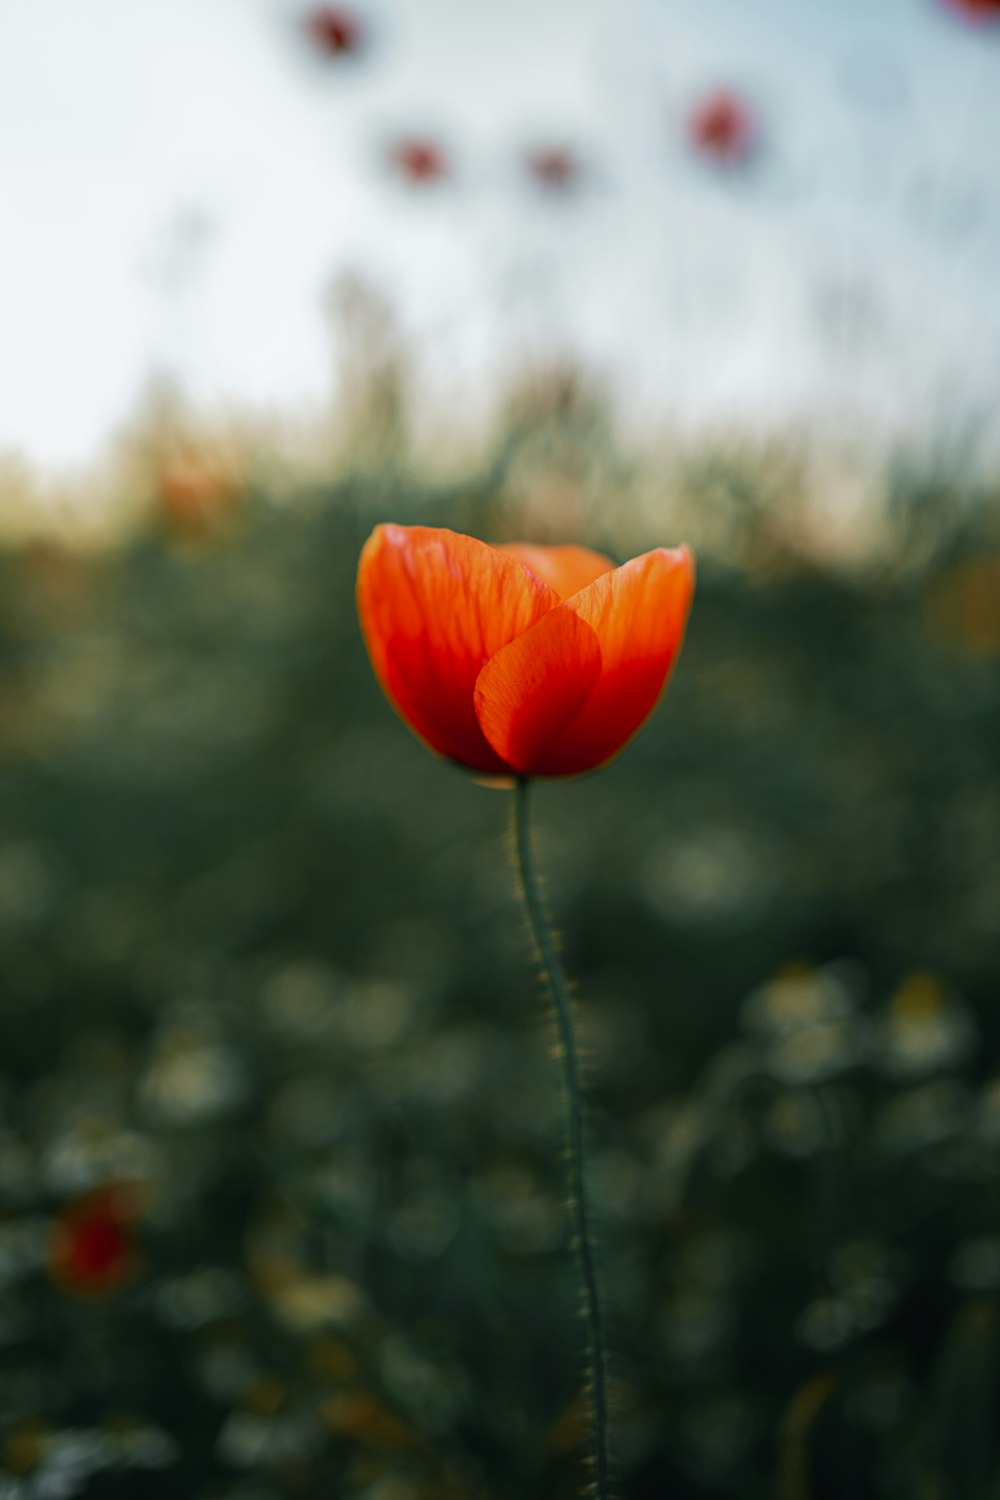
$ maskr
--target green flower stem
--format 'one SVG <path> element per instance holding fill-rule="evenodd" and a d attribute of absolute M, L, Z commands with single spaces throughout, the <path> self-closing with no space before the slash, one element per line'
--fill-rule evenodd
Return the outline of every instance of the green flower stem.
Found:
<path fill-rule="evenodd" d="M 577 1253 L 582 1281 L 589 1340 L 589 1367 L 592 1404 L 595 1481 L 597 1500 L 611 1500 L 607 1438 L 608 1416 L 605 1342 L 597 1284 L 585 1176 L 584 1141 L 580 1070 L 571 997 L 542 901 L 530 846 L 529 825 L 529 780 L 519 777 L 514 790 L 514 829 L 517 869 L 527 915 L 555 1007 L 558 1026 L 569 1153 L 570 1193 Z"/>

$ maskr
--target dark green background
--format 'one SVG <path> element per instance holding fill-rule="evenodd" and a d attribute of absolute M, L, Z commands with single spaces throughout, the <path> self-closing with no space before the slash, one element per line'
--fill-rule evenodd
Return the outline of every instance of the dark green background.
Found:
<path fill-rule="evenodd" d="M 514 525 L 502 466 L 439 491 L 394 470 L 361 474 L 279 506 L 259 487 L 220 533 L 189 542 L 151 531 L 117 554 L 88 562 L 50 546 L 8 555 L 0 566 L 0 1493 L 171 1499 L 559 1500 L 580 1494 L 581 1321 L 567 1236 L 557 1068 L 509 868 L 508 799 L 430 757 L 396 720 L 372 679 L 352 614 L 358 548 L 376 519 L 440 523 L 503 540 Z M 775 500 L 705 463 L 699 588 L 685 651 L 664 703 L 633 747 L 600 775 L 537 787 L 538 847 L 587 1036 L 593 1174 L 615 1374 L 614 1447 L 627 1500 L 723 1497 L 986 1497 L 999 1495 L 1000 1082 L 997 1014 L 1000 794 L 996 515 L 990 499 L 911 483 L 897 493 L 892 547 L 852 571 L 808 560 Z M 74 1296 L 51 1279 L 52 1223 L 90 1187 L 136 1183 L 138 1273 L 103 1298 Z M 584 539 L 619 552 L 680 540 L 671 508 L 622 529 L 611 495 Z"/>

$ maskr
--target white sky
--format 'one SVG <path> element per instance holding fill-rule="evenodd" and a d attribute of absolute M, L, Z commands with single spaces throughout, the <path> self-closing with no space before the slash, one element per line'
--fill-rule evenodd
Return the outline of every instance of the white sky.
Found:
<path fill-rule="evenodd" d="M 480 410 L 518 361 L 575 352 L 603 374 L 635 421 L 737 419 L 772 423 L 829 411 L 878 431 L 949 432 L 1000 407 L 1000 30 L 962 26 L 935 0 L 477 0 L 357 0 L 374 42 L 357 63 L 321 62 L 300 35 L 305 0 L 9 0 L 0 7 L 0 447 L 53 467 L 97 456 L 153 373 L 171 373 L 203 407 L 246 401 L 294 411 L 316 405 L 329 393 L 334 365 L 322 300 L 334 272 L 351 268 L 387 291 L 412 337 L 425 400 L 441 409 Z M 682 127 L 690 103 L 716 84 L 732 84 L 756 104 L 765 146 L 752 172 L 720 175 L 689 155 Z M 386 140 L 407 130 L 437 134 L 456 158 L 455 181 L 421 193 L 391 181 L 381 163 Z M 550 138 L 577 145 L 592 171 L 578 195 L 549 202 L 522 177 L 523 147 Z"/>

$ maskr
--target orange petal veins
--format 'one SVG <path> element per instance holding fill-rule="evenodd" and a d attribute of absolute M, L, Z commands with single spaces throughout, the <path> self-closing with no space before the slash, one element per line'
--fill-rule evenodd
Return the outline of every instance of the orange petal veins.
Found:
<path fill-rule="evenodd" d="M 561 606 L 548 613 L 537 625 L 505 647 L 482 668 L 475 687 L 475 709 L 486 738 L 510 767 L 522 774 L 560 774 L 547 769 L 549 748 L 560 741 L 566 730 L 583 709 L 601 675 L 601 650 L 596 633 L 579 615 Z"/>
<path fill-rule="evenodd" d="M 362 631 L 376 677 L 393 705 L 408 724 L 432 749 L 473 769 L 488 773 L 503 773 L 511 769 L 486 740 L 476 716 L 473 699 L 475 682 L 484 663 L 558 605 L 558 595 L 518 561 L 475 539 L 444 529 L 390 525 L 377 526 L 362 551 L 357 580 L 357 605 Z"/>
<path fill-rule="evenodd" d="M 518 559 L 559 594 L 561 599 L 566 599 L 588 585 L 600 576 L 614 569 L 615 563 L 604 555 L 583 547 L 573 545 L 559 546 L 544 546 L 513 542 L 499 549 Z"/>
<path fill-rule="evenodd" d="M 694 565 L 687 548 L 649 552 L 600 577 L 549 614 L 541 622 L 504 649 L 483 668 L 476 685 L 476 710 L 485 734 L 498 755 L 522 775 L 574 775 L 603 764 L 621 750 L 653 710 L 680 647 L 693 593 Z M 589 628 L 600 651 L 600 672 L 582 695 L 573 689 L 592 675 L 592 653 L 587 634 L 563 623 L 568 615 Z"/>

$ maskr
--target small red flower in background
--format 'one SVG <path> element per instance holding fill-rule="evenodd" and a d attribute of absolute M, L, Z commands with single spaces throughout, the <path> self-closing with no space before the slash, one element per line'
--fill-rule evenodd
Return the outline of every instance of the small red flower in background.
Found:
<path fill-rule="evenodd" d="M 525 165 L 528 172 L 540 186 L 552 190 L 563 191 L 573 186 L 579 180 L 580 168 L 578 161 L 570 150 L 562 146 L 539 147 L 528 152 L 525 158 Z"/>
<path fill-rule="evenodd" d="M 240 499 L 239 486 L 233 475 L 227 472 L 221 463 L 209 457 L 177 453 L 165 458 L 157 477 L 158 501 L 161 519 L 172 534 L 192 538 L 208 535 L 229 519 Z"/>
<path fill-rule="evenodd" d="M 1000 21 L 1000 0 L 940 0 L 941 4 L 963 19 L 978 24 L 996 22 Z"/>
<path fill-rule="evenodd" d="M 966 559 L 951 567 L 934 581 L 925 599 L 924 618 L 929 630 L 954 648 L 972 656 L 1000 658 L 1000 553 L 990 553 Z"/>
<path fill-rule="evenodd" d="M 753 154 L 758 144 L 757 122 L 749 106 L 733 91 L 719 90 L 703 98 L 694 108 L 688 118 L 687 131 L 690 143 L 699 154 L 727 166 L 743 165 Z"/>
<path fill-rule="evenodd" d="M 390 150 L 389 159 L 395 171 L 413 184 L 426 185 L 441 181 L 449 175 L 448 161 L 441 147 L 432 140 L 418 137 L 407 137 L 396 142 Z"/>
<path fill-rule="evenodd" d="M 81 1297 L 99 1297 L 111 1295 L 131 1279 L 138 1265 L 135 1235 L 136 1203 L 133 1191 L 123 1184 L 103 1186 L 63 1206 L 53 1225 L 50 1243 L 49 1263 L 52 1279 L 64 1290 Z"/>
<path fill-rule="evenodd" d="M 391 703 L 414 732 L 433 750 L 473 770 L 490 775 L 571 776 L 595 768 L 616 756 L 652 712 L 681 646 L 694 586 L 694 562 L 687 548 L 656 549 L 617 567 L 607 558 L 586 548 L 513 545 L 500 549 L 446 529 L 378 525 L 361 552 L 356 594 L 360 623 L 375 674 Z"/>
<path fill-rule="evenodd" d="M 364 42 L 364 30 L 359 20 L 351 11 L 332 6 L 322 6 L 311 12 L 304 20 L 304 29 L 318 50 L 329 56 L 354 56 L 362 49 Z"/>

